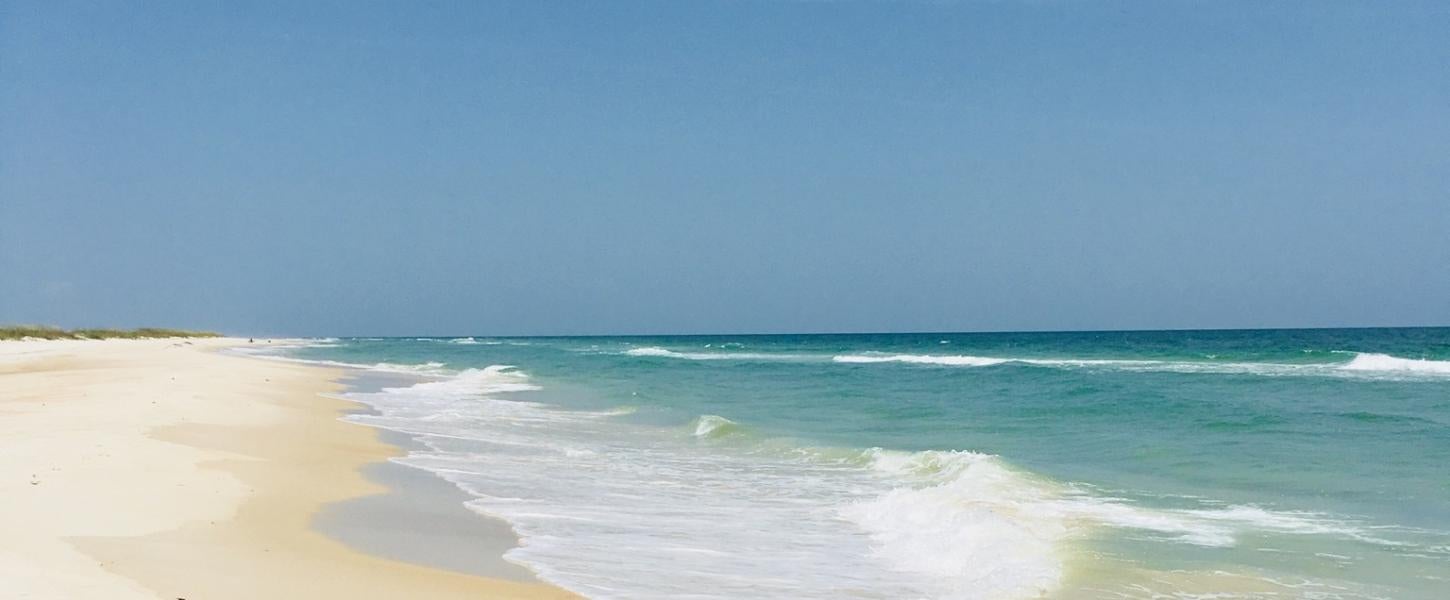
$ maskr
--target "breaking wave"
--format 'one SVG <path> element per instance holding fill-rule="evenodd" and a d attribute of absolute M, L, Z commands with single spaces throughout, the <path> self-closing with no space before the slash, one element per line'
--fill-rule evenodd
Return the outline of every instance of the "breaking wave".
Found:
<path fill-rule="evenodd" d="M 1450 360 L 1411 359 L 1376 353 L 1334 352 L 1325 354 L 1352 354 L 1353 358 L 1347 362 L 1269 362 L 1197 360 L 986 356 L 960 354 L 945 355 L 880 352 L 864 352 L 844 354 L 818 354 L 747 352 L 683 351 L 654 346 L 630 348 L 624 354 L 637 357 L 651 357 L 703 361 L 777 361 L 807 363 L 831 363 L 851 365 L 894 364 L 949 367 L 992 367 L 1006 365 L 1067 369 L 1218 374 L 1238 374 L 1268 376 L 1309 376 L 1381 379 L 1450 376 Z"/>
<path fill-rule="evenodd" d="M 1340 368 L 1345 370 L 1358 371 L 1450 375 L 1450 361 L 1443 360 L 1411 359 L 1397 357 L 1385 354 L 1373 353 L 1357 353 L 1351 361 Z"/>
<path fill-rule="evenodd" d="M 1011 359 L 960 355 L 915 355 L 909 354 L 873 355 L 840 355 L 832 357 L 832 362 L 856 364 L 887 363 L 926 364 L 948 366 L 991 366 L 1011 362 Z"/>
<path fill-rule="evenodd" d="M 1004 598 L 1039 597 L 1057 587 L 1063 574 L 1063 563 L 1075 540 L 1095 528 L 1129 529 L 1164 541 L 1210 547 L 1233 547 L 1244 536 L 1263 533 L 1324 536 L 1385 546 L 1406 545 L 1377 535 L 1375 526 L 1319 513 L 1272 510 L 1250 504 L 1187 509 L 1154 508 L 1092 492 L 1013 468 L 996 455 L 954 451 L 905 452 L 871 449 L 861 455 L 870 467 L 902 483 L 884 493 L 843 506 L 839 514 L 868 531 L 876 543 L 876 554 L 899 570 L 929 574 L 984 593 L 981 597 Z"/>
<path fill-rule="evenodd" d="M 1188 508 L 1158 508 L 1021 470 L 996 455 L 964 451 L 908 451 L 783 447 L 782 440 L 744 438 L 744 444 L 680 444 L 678 430 L 657 430 L 612 419 L 629 410 L 575 411 L 493 394 L 539 389 L 526 374 L 507 365 L 465 370 L 440 380 L 352 396 L 375 407 L 379 413 L 351 415 L 350 420 L 413 434 L 428 447 L 397 461 L 434 472 L 475 496 L 471 508 L 512 522 L 525 543 L 508 554 L 548 580 L 597 597 L 671 598 L 690 588 L 701 598 L 782 595 L 803 598 L 931 597 L 952 600 L 1011 600 L 1049 595 L 1061 587 L 1067 566 L 1095 529 L 1121 529 L 1164 542 L 1216 548 L 1233 547 L 1254 534 L 1318 536 L 1389 546 L 1402 545 L 1376 526 L 1323 514 L 1199 502 Z M 704 414 L 688 424 L 694 439 L 711 440 L 743 433 L 741 424 L 720 415 Z M 622 548 L 635 558 L 607 571 L 596 568 Z M 663 560 L 679 566 L 666 578 L 653 567 Z"/>
<path fill-rule="evenodd" d="M 658 347 L 639 347 L 625 351 L 626 355 L 638 357 L 660 357 L 693 360 L 759 360 L 768 361 L 772 360 L 787 361 L 801 360 L 807 356 L 795 354 L 772 353 L 722 352 L 680 352 Z"/>
<path fill-rule="evenodd" d="M 739 424 L 726 418 L 715 415 L 703 415 L 695 420 L 693 435 L 698 438 L 707 439 L 723 437 L 741 431 Z"/>
<path fill-rule="evenodd" d="M 1098 369 L 1151 372 L 1244 374 L 1268 376 L 1325 376 L 1352 377 L 1375 376 L 1433 376 L 1450 375 L 1450 361 L 1409 359 L 1374 353 L 1354 353 L 1354 358 L 1348 362 L 1322 363 L 1226 362 L 1172 360 L 1065 358 L 990 357 L 965 355 L 937 355 L 864 353 L 832 356 L 832 362 L 851 364 L 892 363 L 960 367 L 987 367 L 1001 365 L 1020 365 L 1055 368 Z"/>

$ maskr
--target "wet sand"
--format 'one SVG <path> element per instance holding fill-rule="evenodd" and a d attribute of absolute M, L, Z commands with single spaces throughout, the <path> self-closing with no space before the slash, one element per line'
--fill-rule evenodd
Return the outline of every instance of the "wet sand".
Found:
<path fill-rule="evenodd" d="M 329 396 L 342 390 L 340 370 L 226 355 L 216 351 L 245 340 L 116 340 L 118 341 L 0 342 L 0 435 L 7 447 L 0 459 L 0 528 L 8 536 L 0 555 L 0 576 L 9 598 L 158 598 L 251 599 L 263 597 L 358 598 L 571 598 L 572 593 L 534 581 L 527 571 L 498 557 L 515 539 L 505 524 L 471 514 L 448 484 L 385 461 L 402 451 L 372 430 L 337 418 L 357 405 Z M 453 554 L 471 555 L 468 560 L 444 557 Z"/>

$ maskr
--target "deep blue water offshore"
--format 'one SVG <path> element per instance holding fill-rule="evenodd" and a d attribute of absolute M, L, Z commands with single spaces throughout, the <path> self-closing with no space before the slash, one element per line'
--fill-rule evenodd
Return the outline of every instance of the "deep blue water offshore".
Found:
<path fill-rule="evenodd" d="M 413 434 L 427 446 L 399 461 L 435 472 L 478 497 L 469 507 L 513 522 L 524 543 L 508 555 L 553 582 L 594 598 L 1415 598 L 1450 598 L 1450 328 L 1399 329 L 636 337 L 329 339 L 282 349 L 281 356 L 425 375 L 420 385 L 352 396 L 379 411 L 355 421 Z"/>

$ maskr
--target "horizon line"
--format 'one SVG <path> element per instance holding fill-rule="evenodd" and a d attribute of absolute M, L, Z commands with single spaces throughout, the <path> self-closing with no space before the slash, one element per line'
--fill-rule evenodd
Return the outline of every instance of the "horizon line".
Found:
<path fill-rule="evenodd" d="M 597 338 L 620 337 L 736 337 L 785 336 L 915 335 L 958 335 L 1025 334 L 1101 333 L 1137 333 L 1293 331 L 1356 330 L 1381 329 L 1450 329 L 1450 324 L 1442 325 L 1398 325 L 1388 326 L 1368 325 L 1344 326 L 1266 327 L 1228 327 L 1137 329 L 1052 329 L 1030 330 L 985 330 L 963 331 L 927 330 L 894 331 L 776 332 L 698 333 L 602 333 L 580 334 L 461 334 L 340 335 L 296 336 L 303 338 L 333 338 L 346 339 L 369 338 L 393 339 L 416 338 L 444 338 L 453 339 L 474 337 L 489 338 Z M 225 334 L 231 337 L 260 337 L 255 335 Z"/>

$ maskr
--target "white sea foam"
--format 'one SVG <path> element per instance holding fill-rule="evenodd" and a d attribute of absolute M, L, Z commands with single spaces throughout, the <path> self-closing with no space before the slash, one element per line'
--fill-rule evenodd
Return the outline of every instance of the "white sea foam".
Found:
<path fill-rule="evenodd" d="M 1004 467 L 994 456 L 974 453 L 908 453 L 873 451 L 872 467 L 904 480 L 906 484 L 839 509 L 842 516 L 867 530 L 876 544 L 875 553 L 898 570 L 925 574 L 946 584 L 944 589 L 974 590 L 970 596 L 953 593 L 953 597 L 1010 598 L 1038 597 L 1057 587 L 1062 576 L 1062 545 L 1070 532 L 1070 524 L 1057 516 L 1034 513 L 1031 506 L 1052 494 L 1049 489 Z"/>
<path fill-rule="evenodd" d="M 996 365 L 1011 362 L 1011 359 L 993 358 L 964 355 L 924 355 L 902 354 L 853 354 L 832 356 L 832 362 L 856 364 L 885 363 L 899 363 L 956 366 L 970 366 L 975 367 Z"/>
<path fill-rule="evenodd" d="M 1243 374 L 1265 376 L 1299 376 L 1354 377 L 1377 379 L 1450 375 L 1450 361 L 1407 359 L 1383 354 L 1359 353 L 1348 363 L 1302 363 L 1236 362 L 1126 359 L 1002 357 L 962 355 L 943 355 L 865 353 L 832 356 L 832 362 L 852 364 L 893 363 L 958 367 L 981 367 L 1010 364 L 1069 369 L 1099 369 L 1129 371 L 1219 374 Z"/>
<path fill-rule="evenodd" d="M 732 432 L 737 431 L 739 427 L 737 423 L 726 418 L 715 415 L 703 415 L 696 419 L 694 431 L 694 436 L 700 438 L 712 438 L 724 436 Z"/>
<path fill-rule="evenodd" d="M 1411 359 L 1397 357 L 1385 354 L 1373 353 L 1357 353 L 1349 363 L 1342 365 L 1342 370 L 1355 371 L 1450 375 L 1450 361 L 1443 360 Z"/>
<path fill-rule="evenodd" d="M 439 362 L 429 362 L 421 364 L 409 364 L 389 363 L 383 362 L 381 363 L 375 363 L 367 367 L 374 370 L 409 373 L 440 374 L 446 374 L 445 363 Z"/>
<path fill-rule="evenodd" d="M 640 347 L 627 350 L 625 354 L 632 356 L 672 357 L 683 357 L 687 355 L 681 353 L 657 347 Z"/>
<path fill-rule="evenodd" d="M 1298 365 L 1280 365 L 1261 363 L 1224 363 L 1122 359 L 1002 357 L 963 355 L 931 355 L 909 354 L 865 353 L 832 356 L 832 362 L 854 364 L 893 363 L 962 367 L 981 367 L 1010 364 L 1060 368 L 1093 368 L 1123 370 L 1190 372 L 1231 372 L 1272 374 L 1276 371 L 1299 369 Z"/>
<path fill-rule="evenodd" d="M 804 457 L 753 453 L 740 444 L 692 444 L 671 431 L 622 423 L 612 417 L 618 411 L 570 411 L 525 401 L 500 399 L 494 392 L 532 387 L 527 377 L 513 369 L 492 368 L 466 371 L 450 379 L 350 397 L 371 404 L 378 413 L 351 415 L 351 420 L 414 434 L 427 447 L 398 461 L 435 472 L 476 496 L 470 508 L 509 520 L 525 541 L 507 557 L 528 565 L 546 579 L 593 597 L 630 599 L 780 597 L 811 599 L 844 598 L 1004 598 L 955 584 L 936 574 L 898 569 L 872 553 L 872 538 L 837 514 L 836 507 L 891 490 L 890 478 L 859 463 L 825 462 Z M 718 415 L 702 415 L 687 430 L 710 439 L 740 426 Z"/>
<path fill-rule="evenodd" d="M 872 533 L 879 555 L 903 570 L 930 573 L 981 589 L 995 590 L 995 597 L 1022 597 L 1055 587 L 1061 575 L 1061 563 L 1073 540 L 1091 529 L 1107 527 L 1145 532 L 1162 541 L 1213 547 L 1233 547 L 1247 534 L 1322 536 L 1386 546 L 1407 545 L 1375 534 L 1375 528 L 1352 520 L 1316 513 L 1273 510 L 1246 505 L 1193 509 L 1151 508 L 1121 499 L 1093 494 L 1008 467 L 997 456 L 968 452 L 925 451 L 913 453 L 873 450 L 865 454 L 871 467 L 907 482 L 886 493 L 843 507 L 842 515 Z"/>
<path fill-rule="evenodd" d="M 1450 375 L 1450 361 L 1409 359 L 1382 354 L 1348 352 L 1356 356 L 1348 362 L 1286 363 L 1262 362 L 1235 362 L 1208 360 L 1185 360 L 1082 358 L 1065 357 L 1059 358 L 866 352 L 832 355 L 748 352 L 694 352 L 649 346 L 627 349 L 624 354 L 640 357 L 657 357 L 705 361 L 745 360 L 750 361 L 829 362 L 857 365 L 898 364 L 950 367 L 988 367 L 1002 365 L 1022 365 L 1048 368 L 1201 374 L 1236 374 L 1272 377 L 1289 376 L 1310 376 L 1373 379 L 1408 379 Z"/>
<path fill-rule="evenodd" d="M 785 361 L 800 360 L 808 357 L 796 354 L 774 353 L 720 352 L 680 352 L 658 347 L 640 347 L 627 350 L 625 354 L 638 357 L 661 357 L 694 360 L 778 360 Z"/>
<path fill-rule="evenodd" d="M 546 579 L 595 598 L 729 598 L 752 597 L 984 600 L 1011 600 L 1049 595 L 1063 583 L 1065 565 L 1097 529 L 1130 529 L 1162 542 L 1230 548 L 1252 534 L 1298 535 L 1389 544 L 1376 529 L 1352 520 L 1255 506 L 1198 504 L 1196 508 L 1157 508 L 1055 481 L 1015 468 L 998 456 L 973 452 L 860 450 L 795 447 L 786 453 L 768 443 L 733 437 L 731 443 L 693 443 L 720 439 L 744 426 L 720 415 L 701 415 L 683 429 L 648 427 L 616 419 L 624 410 L 576 411 L 498 395 L 538 389 L 526 374 L 507 366 L 465 370 L 445 379 L 350 396 L 377 408 L 377 414 L 354 414 L 347 419 L 413 434 L 427 447 L 397 461 L 435 472 L 476 497 L 469 507 L 510 521 L 525 541 L 507 556 L 531 567 Z"/>
<path fill-rule="evenodd" d="M 466 369 L 447 379 L 419 383 L 405 388 L 390 388 L 384 391 L 395 394 L 430 397 L 436 396 L 451 399 L 466 398 L 486 394 L 537 390 L 539 387 L 529 382 L 527 375 L 508 365 L 495 365 L 480 369 Z M 440 365 L 443 363 L 426 363 L 430 365 Z"/>

